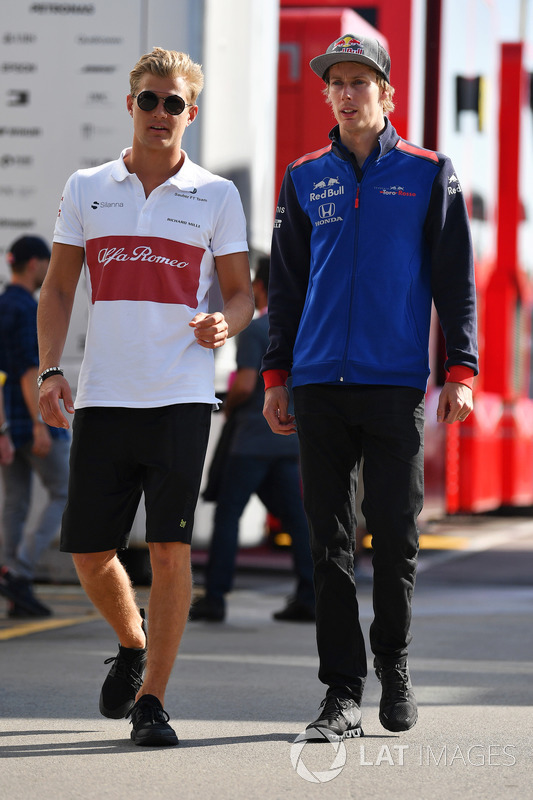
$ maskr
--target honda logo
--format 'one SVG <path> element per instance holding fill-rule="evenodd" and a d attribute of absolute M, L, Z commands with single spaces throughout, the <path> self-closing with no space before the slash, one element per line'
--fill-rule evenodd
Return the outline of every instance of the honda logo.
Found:
<path fill-rule="evenodd" d="M 319 215 L 321 219 L 328 218 L 334 216 L 335 212 L 335 203 L 328 203 L 326 204 L 322 204 L 319 208 Z"/>

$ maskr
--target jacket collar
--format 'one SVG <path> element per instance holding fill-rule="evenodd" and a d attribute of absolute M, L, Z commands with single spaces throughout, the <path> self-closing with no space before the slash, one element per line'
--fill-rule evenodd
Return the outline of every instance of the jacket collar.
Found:
<path fill-rule="evenodd" d="M 378 138 L 379 153 L 377 156 L 377 160 L 393 149 L 400 138 L 395 129 L 386 116 L 385 118 L 385 128 Z M 350 158 L 350 151 L 341 143 L 339 127 L 337 124 L 329 133 L 329 137 L 332 142 L 332 149 L 338 156 L 346 160 Z"/>

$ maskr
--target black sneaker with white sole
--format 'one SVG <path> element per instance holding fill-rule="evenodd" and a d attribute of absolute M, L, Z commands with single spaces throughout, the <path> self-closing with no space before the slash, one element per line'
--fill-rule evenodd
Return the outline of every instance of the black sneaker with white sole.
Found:
<path fill-rule="evenodd" d="M 138 649 L 122 647 L 119 643 L 119 650 L 118 655 L 105 660 L 105 664 L 113 664 L 103 684 L 99 701 L 99 708 L 102 715 L 109 718 L 116 719 L 124 718 L 133 707 L 135 703 L 135 698 L 141 687 L 143 682 L 146 663 L 147 648 Z M 146 631 L 144 610 L 141 608 L 142 628 L 146 636 Z"/>
<path fill-rule="evenodd" d="M 131 719 L 132 727 L 131 738 L 138 746 L 175 746 L 180 743 L 174 730 L 169 724 L 169 715 L 163 708 L 159 700 L 155 696 L 147 694 L 141 696 L 137 702 L 127 714 Z"/>
<path fill-rule="evenodd" d="M 364 736 L 361 725 L 361 711 L 356 701 L 346 697 L 339 697 L 334 694 L 328 694 L 319 706 L 322 710 L 318 718 L 306 727 L 306 731 L 317 729 L 317 739 L 306 736 L 307 741 L 333 741 Z M 324 731 L 326 735 L 320 733 L 320 731 Z"/>
<path fill-rule="evenodd" d="M 409 730 L 414 726 L 418 718 L 418 709 L 410 678 L 408 665 L 406 659 L 386 667 L 376 660 L 374 665 L 377 676 L 382 686 L 382 695 L 379 708 L 379 720 L 384 728 L 393 732 L 400 732 Z"/>

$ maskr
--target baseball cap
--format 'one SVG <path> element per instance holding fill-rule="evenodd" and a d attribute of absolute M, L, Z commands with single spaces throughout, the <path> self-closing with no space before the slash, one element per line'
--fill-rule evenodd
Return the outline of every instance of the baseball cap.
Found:
<path fill-rule="evenodd" d="M 311 68 L 322 80 L 328 68 L 336 63 L 349 61 L 362 63 L 374 69 L 384 77 L 389 84 L 390 80 L 390 56 L 377 39 L 369 37 L 364 37 L 351 34 L 347 34 L 332 42 L 328 47 L 325 54 L 317 56 L 310 61 Z"/>
<path fill-rule="evenodd" d="M 7 257 L 8 263 L 11 265 L 24 263 L 35 257 L 41 259 L 50 259 L 51 253 L 50 249 L 45 240 L 37 236 L 23 236 L 14 242 L 10 248 Z"/>

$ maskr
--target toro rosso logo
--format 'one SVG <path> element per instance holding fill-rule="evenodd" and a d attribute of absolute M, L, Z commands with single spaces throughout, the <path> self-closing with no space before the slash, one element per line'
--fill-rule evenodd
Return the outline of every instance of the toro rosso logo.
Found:
<path fill-rule="evenodd" d="M 362 46 L 360 41 L 350 36 L 345 36 L 337 41 L 332 48 L 331 52 L 342 52 L 351 53 L 364 54 L 364 50 Z"/>

